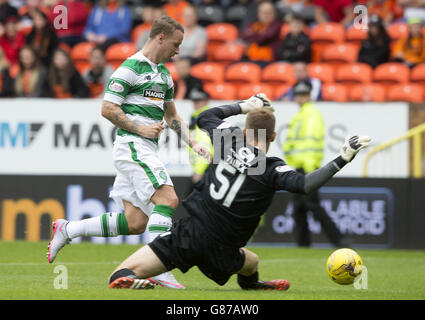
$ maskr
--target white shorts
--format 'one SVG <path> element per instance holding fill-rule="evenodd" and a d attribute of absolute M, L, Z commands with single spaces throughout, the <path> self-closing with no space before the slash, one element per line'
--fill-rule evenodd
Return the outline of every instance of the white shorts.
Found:
<path fill-rule="evenodd" d="M 138 207 L 149 217 L 155 205 L 151 201 L 151 197 L 161 185 L 166 185 L 173 186 L 171 179 L 161 160 L 158 157 L 157 153 L 149 146 L 145 144 L 136 142 L 131 142 L 127 143 L 115 143 L 113 149 L 113 161 L 117 170 L 117 174 L 110 196 L 123 211 L 124 208 L 123 199 Z"/>

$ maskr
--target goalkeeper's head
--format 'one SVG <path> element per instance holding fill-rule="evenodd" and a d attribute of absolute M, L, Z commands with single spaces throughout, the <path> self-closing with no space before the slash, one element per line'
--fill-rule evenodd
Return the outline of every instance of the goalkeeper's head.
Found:
<path fill-rule="evenodd" d="M 267 152 L 269 147 L 270 143 L 275 140 L 276 136 L 275 127 L 276 119 L 272 111 L 264 109 L 256 109 L 249 112 L 246 117 L 245 128 L 243 132 L 247 139 L 247 142 L 255 146 L 257 146 L 265 152 Z"/>

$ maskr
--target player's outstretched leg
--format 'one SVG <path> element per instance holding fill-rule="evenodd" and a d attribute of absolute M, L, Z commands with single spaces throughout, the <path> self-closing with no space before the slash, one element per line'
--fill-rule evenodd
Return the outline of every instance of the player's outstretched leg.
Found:
<path fill-rule="evenodd" d="M 109 287 L 115 289 L 150 289 L 159 283 L 152 281 L 150 277 L 153 277 L 159 274 L 163 274 L 167 269 L 161 261 L 147 244 L 145 246 L 136 251 L 116 268 L 109 279 Z"/>
<path fill-rule="evenodd" d="M 240 287 L 245 290 L 273 290 L 284 291 L 288 290 L 290 285 L 289 281 L 282 279 L 267 281 L 259 281 L 259 277 L 257 269 L 259 260 L 256 254 L 244 248 L 242 248 L 245 254 L 245 261 L 244 265 L 240 271 L 238 272 L 238 276 L 237 280 Z"/>
<path fill-rule="evenodd" d="M 123 202 L 124 208 L 124 213 L 108 212 L 96 217 L 85 219 L 78 221 L 69 221 L 62 219 L 56 220 L 53 224 L 53 231 L 51 240 L 48 247 L 47 259 L 49 263 L 52 263 L 60 250 L 73 239 L 81 236 L 90 237 L 115 237 L 120 235 L 139 234 L 143 233 L 146 227 L 148 221 L 148 217 L 140 208 L 136 207 L 129 202 L 124 200 Z"/>
<path fill-rule="evenodd" d="M 149 242 L 152 242 L 158 236 L 166 232 L 171 228 L 173 215 L 178 205 L 178 199 L 173 187 L 166 185 L 162 185 L 155 193 L 150 200 L 156 204 L 149 219 L 148 226 L 147 226 L 149 234 Z M 185 289 L 185 287 L 178 282 L 172 273 L 169 271 L 162 274 L 149 278 L 149 280 L 165 288 L 178 289 Z"/>
<path fill-rule="evenodd" d="M 124 268 L 124 269 L 119 270 L 113 274 L 110 278 L 109 288 L 118 289 L 153 289 L 155 284 L 147 279 L 137 279 L 135 273 L 128 269 Z"/>
<path fill-rule="evenodd" d="M 68 221 L 63 219 L 57 219 L 57 220 L 53 222 L 53 231 L 51 240 L 49 243 L 48 248 L 47 259 L 49 263 L 52 263 L 60 249 L 62 248 L 71 241 L 66 231 L 66 226 L 68 223 Z"/>

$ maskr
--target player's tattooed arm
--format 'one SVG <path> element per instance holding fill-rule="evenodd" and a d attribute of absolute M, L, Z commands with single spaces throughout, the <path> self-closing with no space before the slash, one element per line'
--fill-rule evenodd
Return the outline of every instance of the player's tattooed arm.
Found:
<path fill-rule="evenodd" d="M 186 124 L 185 124 L 177 113 L 176 108 L 174 102 L 165 102 L 164 105 L 164 118 L 170 128 L 174 130 L 180 139 L 181 139 L 190 146 L 192 147 L 192 146 L 194 142 L 192 141 L 190 137 L 189 130 Z"/>
<path fill-rule="evenodd" d="M 119 128 L 148 138 L 157 138 L 159 134 L 164 128 L 163 123 L 157 123 L 150 125 L 143 125 L 138 122 L 127 117 L 127 116 L 122 110 L 119 105 L 108 101 L 103 101 L 102 106 L 101 114 L 112 123 Z"/>

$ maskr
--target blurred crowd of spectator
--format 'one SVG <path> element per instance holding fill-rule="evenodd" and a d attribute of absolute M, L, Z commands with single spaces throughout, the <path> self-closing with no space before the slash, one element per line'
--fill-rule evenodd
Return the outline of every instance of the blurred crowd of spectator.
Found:
<path fill-rule="evenodd" d="M 374 68 L 381 64 L 391 61 L 403 63 L 410 68 L 425 62 L 425 39 L 423 25 L 425 18 L 425 0 L 277 0 L 273 1 L 255 0 L 144 0 L 137 1 L 109 0 L 0 0 L 0 97 L 100 97 L 115 66 L 107 65 L 105 54 L 112 45 L 119 43 L 132 43 L 140 50 L 149 37 L 149 27 L 157 17 L 166 14 L 181 22 L 185 29 L 185 34 L 176 63 L 177 75 L 175 93 L 176 98 L 188 98 L 190 88 L 202 89 L 202 81 L 190 74 L 191 65 L 210 59 L 206 27 L 214 23 L 229 22 L 238 28 L 238 41 L 244 45 L 241 61 L 250 61 L 264 67 L 273 62 L 282 61 L 293 64 L 296 78 L 304 78 L 312 83 L 314 100 L 321 99 L 320 80 L 308 78 L 307 64 L 315 60 L 309 31 L 319 24 L 333 22 L 342 25 L 348 30 L 358 17 L 354 8 L 357 4 L 367 6 L 369 16 L 367 36 L 361 41 L 357 61 L 365 63 Z M 92 43 L 89 62 L 84 70 L 77 68 L 70 54 L 73 47 L 84 42 Z M 407 35 L 394 42 L 387 31 L 390 24 L 404 22 L 408 27 Z M 281 99 L 291 99 L 292 93 L 288 90 L 282 94 Z M 285 25 L 285 33 L 281 35 Z"/>

